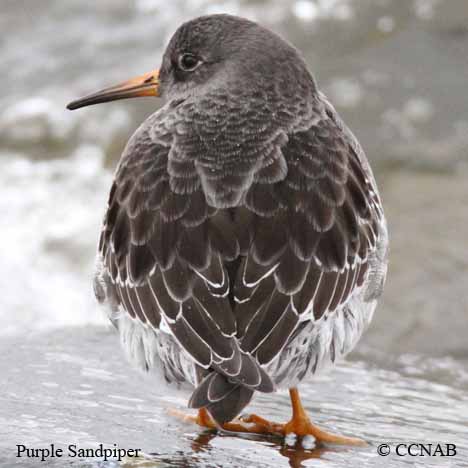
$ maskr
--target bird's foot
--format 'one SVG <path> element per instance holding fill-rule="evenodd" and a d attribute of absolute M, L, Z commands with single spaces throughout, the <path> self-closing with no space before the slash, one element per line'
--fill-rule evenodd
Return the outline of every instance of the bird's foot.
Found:
<path fill-rule="evenodd" d="M 174 416 L 183 421 L 193 423 L 205 428 L 212 429 L 223 430 L 231 432 L 260 434 L 265 433 L 272 433 L 271 429 L 268 425 L 269 421 L 254 415 L 249 416 L 247 421 L 241 418 L 219 425 L 214 420 L 205 408 L 201 408 L 196 415 L 190 415 L 175 409 L 170 409 L 169 413 Z"/>
<path fill-rule="evenodd" d="M 187 414 L 182 411 L 177 410 L 172 408 L 171 407 L 168 411 L 171 415 L 183 421 L 188 422 L 199 425 L 199 426 L 211 429 L 218 429 L 218 427 L 214 420 L 212 419 L 207 410 L 203 408 L 198 411 L 197 415 L 193 415 Z"/>
<path fill-rule="evenodd" d="M 320 428 L 311 422 L 307 415 L 303 415 L 294 417 L 288 422 L 283 424 L 270 421 L 254 414 L 248 415 L 219 426 L 214 421 L 205 408 L 199 410 L 197 415 L 188 415 L 182 412 L 175 410 L 171 410 L 172 414 L 185 421 L 194 423 L 205 428 L 223 430 L 235 433 L 266 434 L 270 435 L 285 436 L 289 434 L 294 434 L 300 437 L 313 436 L 317 443 L 363 446 L 368 444 L 364 440 L 357 438 L 343 436 L 328 432 Z"/>
<path fill-rule="evenodd" d="M 255 432 L 264 434 L 268 433 L 286 436 L 289 434 L 294 434 L 300 437 L 313 436 L 316 441 L 320 443 L 351 445 L 367 445 L 367 443 L 362 439 L 338 435 L 326 431 L 313 424 L 307 416 L 293 418 L 288 422 L 284 424 L 272 422 L 253 414 L 242 418 L 242 423 L 246 424 L 255 429 L 254 431 L 248 430 L 248 432 Z"/>
<path fill-rule="evenodd" d="M 290 434 L 294 434 L 301 437 L 308 436 L 313 436 L 317 443 L 363 446 L 368 444 L 363 440 L 358 438 L 343 436 L 326 431 L 313 424 L 307 416 L 299 418 L 293 418 L 287 423 L 282 425 L 282 433 L 285 435 Z"/>

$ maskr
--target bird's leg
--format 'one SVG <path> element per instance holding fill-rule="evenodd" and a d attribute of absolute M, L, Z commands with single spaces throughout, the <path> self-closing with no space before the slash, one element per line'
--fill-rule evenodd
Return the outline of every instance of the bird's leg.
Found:
<path fill-rule="evenodd" d="M 172 415 L 183 421 L 193 423 L 205 428 L 223 430 L 231 432 L 250 433 L 254 433 L 258 434 L 265 433 L 272 433 L 271 426 L 272 423 L 255 415 L 249 415 L 248 420 L 238 419 L 219 425 L 212 418 L 207 409 L 203 408 L 199 409 L 197 415 L 190 415 L 178 410 L 170 408 L 169 413 Z"/>
<path fill-rule="evenodd" d="M 201 408 L 200 410 L 199 408 L 198 414 L 196 417 L 196 423 L 201 426 L 206 428 L 215 429 L 217 426 L 211 416 L 205 408 Z"/>
<path fill-rule="evenodd" d="M 269 421 L 254 414 L 241 419 L 242 426 L 239 428 L 236 422 L 231 430 L 228 426 L 232 423 L 228 423 L 223 426 L 226 430 L 230 430 L 240 432 L 251 432 L 267 434 L 277 434 L 285 436 L 292 433 L 302 437 L 308 435 L 312 435 L 318 443 L 323 443 L 353 445 L 366 445 L 365 441 L 361 439 L 343 436 L 324 431 L 312 423 L 303 406 L 297 388 L 293 388 L 289 390 L 292 407 L 292 417 L 290 421 L 285 424 L 281 424 Z"/>
<path fill-rule="evenodd" d="M 361 439 L 343 436 L 335 434 L 322 430 L 311 422 L 302 404 L 297 387 L 289 389 L 292 407 L 292 417 L 290 421 L 283 425 L 282 432 L 284 435 L 291 433 L 301 436 L 312 435 L 318 442 L 335 444 L 356 445 L 366 445 L 366 442 Z"/>
<path fill-rule="evenodd" d="M 302 404 L 297 387 L 289 389 L 292 407 L 292 417 L 290 421 L 284 424 L 272 422 L 254 414 L 231 421 L 218 426 L 205 408 L 200 409 L 196 416 L 192 416 L 177 412 L 172 413 L 180 417 L 185 421 L 192 422 L 204 427 L 212 429 L 221 429 L 231 432 L 261 434 L 280 435 L 295 434 L 301 437 L 308 435 L 312 435 L 318 443 L 323 443 L 353 445 L 366 445 L 365 441 L 361 439 L 343 436 L 335 434 L 322 430 L 311 422 Z"/>
<path fill-rule="evenodd" d="M 199 409 L 197 415 L 193 415 L 187 414 L 181 411 L 171 408 L 169 411 L 170 414 L 186 422 L 190 422 L 206 428 L 213 429 L 217 429 L 218 427 L 206 409 L 204 408 Z"/>

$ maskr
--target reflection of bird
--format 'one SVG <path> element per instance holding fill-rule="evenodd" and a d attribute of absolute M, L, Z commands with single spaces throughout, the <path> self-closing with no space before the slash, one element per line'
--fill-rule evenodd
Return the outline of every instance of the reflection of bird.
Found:
<path fill-rule="evenodd" d="M 110 304 L 111 318 L 132 361 L 146 369 L 158 369 L 167 382 L 192 384 L 195 388 L 188 405 L 200 411 L 193 420 L 205 426 L 245 432 L 313 434 L 319 440 L 333 442 L 357 442 L 352 439 L 325 433 L 311 423 L 302 407 L 296 385 L 352 349 L 371 318 L 385 278 L 387 240 L 386 225 L 373 175 L 360 145 L 317 86 L 299 52 L 276 35 L 250 21 L 224 14 L 198 18 L 181 26 L 170 41 L 160 69 L 71 103 L 69 109 L 106 101 L 137 96 L 163 96 L 168 103 L 147 119 L 129 140 L 115 175 L 100 238 L 95 290 L 99 300 Z M 275 424 L 254 415 L 232 421 L 250 401 L 255 392 L 269 392 L 289 387 L 294 415 L 288 424 Z"/>

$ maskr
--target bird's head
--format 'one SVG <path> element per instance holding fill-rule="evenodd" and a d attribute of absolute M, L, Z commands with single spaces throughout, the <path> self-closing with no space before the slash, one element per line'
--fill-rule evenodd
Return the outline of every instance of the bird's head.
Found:
<path fill-rule="evenodd" d="M 113 100 L 144 96 L 160 96 L 167 99 L 183 99 L 193 94 L 201 95 L 212 90 L 217 90 L 235 95 L 248 93 L 254 89 L 260 89 L 272 99 L 293 94 L 298 85 L 314 90 L 315 86 L 302 58 L 296 49 L 272 32 L 251 21 L 231 15 L 220 14 L 200 17 L 182 24 L 172 37 L 165 51 L 160 69 L 145 74 L 114 86 L 102 90 L 70 103 L 67 107 L 71 109 Z"/>

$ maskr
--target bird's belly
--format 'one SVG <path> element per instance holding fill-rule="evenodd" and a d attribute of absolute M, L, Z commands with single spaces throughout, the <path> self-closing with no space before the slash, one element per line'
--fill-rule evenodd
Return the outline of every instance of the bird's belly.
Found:
<path fill-rule="evenodd" d="M 287 345 L 276 359 L 268 365 L 267 371 L 279 388 L 290 388 L 295 386 L 303 380 L 316 374 L 330 366 L 353 349 L 370 322 L 377 304 L 377 300 L 365 301 L 362 293 L 355 295 L 342 307 L 316 321 L 310 320 L 303 324 L 303 328 L 291 342 Z"/>
<path fill-rule="evenodd" d="M 196 375 L 194 362 L 176 341 L 171 333 L 163 327 L 159 330 L 155 330 L 130 317 L 126 313 L 117 318 L 121 344 L 130 363 L 141 370 L 150 372 L 156 375 L 159 381 L 177 386 L 182 389 L 189 389 L 196 385 Z"/>

